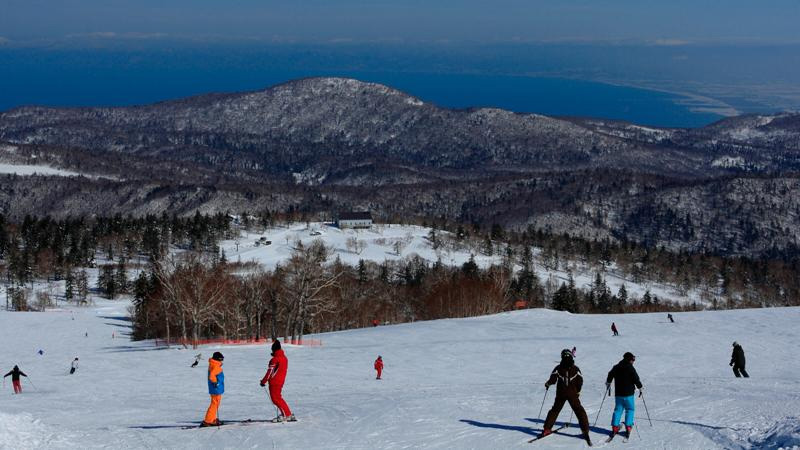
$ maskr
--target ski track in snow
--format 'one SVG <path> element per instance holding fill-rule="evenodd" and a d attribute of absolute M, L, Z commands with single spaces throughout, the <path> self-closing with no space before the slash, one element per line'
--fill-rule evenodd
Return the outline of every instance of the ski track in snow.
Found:
<path fill-rule="evenodd" d="M 657 324 L 665 314 L 576 315 L 546 310 L 528 310 L 477 318 L 441 320 L 320 334 L 324 347 L 286 347 L 290 367 L 284 395 L 300 422 L 285 424 L 260 423 L 209 429 L 180 429 L 201 420 L 208 403 L 205 362 L 195 369 L 189 367 L 197 351 L 178 348 L 156 350 L 151 343 L 128 341 L 127 301 L 98 300 L 94 306 L 35 313 L 0 312 L 0 327 L 4 348 L 0 362 L 4 374 L 16 363 L 30 376 L 21 395 L 12 395 L 9 376 L 0 395 L 0 449 L 112 448 L 247 448 L 326 449 L 427 448 L 432 449 L 585 448 L 576 424 L 533 445 L 526 442 L 538 434 L 554 393 L 549 393 L 541 419 L 537 419 L 546 380 L 562 348 L 577 346 L 577 362 L 586 377 L 582 400 L 592 423 L 602 398 L 606 373 L 626 350 L 635 353 L 653 425 L 649 425 L 642 403 L 637 401 L 637 428 L 628 444 L 615 440 L 604 447 L 663 449 L 755 449 L 800 448 L 800 364 L 796 355 L 800 308 L 675 313 L 677 324 Z M 226 390 L 219 413 L 222 420 L 274 418 L 275 410 L 259 383 L 269 354 L 265 345 L 200 348 L 205 360 L 217 348 L 225 353 Z M 733 339 L 741 342 L 746 352 L 750 379 L 735 379 L 728 364 Z M 597 445 L 604 442 L 614 401 L 608 397 L 591 436 Z M 379 353 L 385 360 L 384 380 L 375 381 L 371 363 Z M 69 363 L 77 355 L 82 363 L 75 375 L 68 375 Z M 616 322 L 622 336 L 610 337 L 610 322 Z M 566 405 L 557 422 L 567 421 L 570 411 Z"/>

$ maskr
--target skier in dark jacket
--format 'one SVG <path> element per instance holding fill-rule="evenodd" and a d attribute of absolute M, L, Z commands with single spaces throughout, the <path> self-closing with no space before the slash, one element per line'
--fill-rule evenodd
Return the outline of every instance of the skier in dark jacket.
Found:
<path fill-rule="evenodd" d="M 616 326 L 614 322 L 612 322 L 611 328 L 613 335 L 614 336 L 618 336 L 619 334 Z"/>
<path fill-rule="evenodd" d="M 733 342 L 733 349 L 730 363 L 729 365 L 733 367 L 733 371 L 736 377 L 744 376 L 746 378 L 750 377 L 749 376 L 745 369 L 745 357 L 743 349 L 738 342 Z"/>
<path fill-rule="evenodd" d="M 579 400 L 580 392 L 582 387 L 583 381 L 580 369 L 575 365 L 572 353 L 568 348 L 561 351 L 561 362 L 556 366 L 545 384 L 546 390 L 555 383 L 557 387 L 555 400 L 553 406 L 548 413 L 544 425 L 541 437 L 547 436 L 552 433 L 552 428 L 565 402 L 569 402 L 570 406 L 574 411 L 579 423 L 585 439 L 590 446 L 591 442 L 589 435 L 589 424 L 587 415 Z"/>
<path fill-rule="evenodd" d="M 669 319 L 670 323 L 674 323 L 674 319 L 672 315 L 673 314 L 668 313 L 668 321 Z"/>
<path fill-rule="evenodd" d="M 16 364 L 11 371 L 4 375 L 4 378 L 11 376 L 12 380 L 13 389 L 15 394 L 18 394 L 22 392 L 22 389 L 20 381 L 20 376 L 28 377 L 25 373 L 21 371 Z"/>
<path fill-rule="evenodd" d="M 640 389 L 640 397 L 643 390 L 643 386 L 633 365 L 635 361 L 635 357 L 631 352 L 626 352 L 620 362 L 614 366 L 608 374 L 606 382 L 606 388 L 610 393 L 610 386 L 613 379 L 615 386 L 615 406 L 612 418 L 612 437 L 618 433 L 621 417 L 624 409 L 625 413 L 626 435 L 630 438 L 630 431 L 634 424 L 635 404 L 635 388 Z"/>

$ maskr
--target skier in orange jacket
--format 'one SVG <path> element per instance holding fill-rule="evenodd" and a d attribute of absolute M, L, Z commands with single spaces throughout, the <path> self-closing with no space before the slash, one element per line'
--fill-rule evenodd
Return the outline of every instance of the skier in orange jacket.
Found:
<path fill-rule="evenodd" d="M 220 352 L 214 352 L 213 356 L 208 360 L 209 364 L 207 381 L 209 394 L 211 398 L 211 402 L 208 408 L 204 419 L 200 426 L 205 427 L 217 425 L 222 425 L 218 418 L 218 410 L 221 400 L 222 394 L 224 394 L 224 374 L 222 368 L 224 357 Z"/>

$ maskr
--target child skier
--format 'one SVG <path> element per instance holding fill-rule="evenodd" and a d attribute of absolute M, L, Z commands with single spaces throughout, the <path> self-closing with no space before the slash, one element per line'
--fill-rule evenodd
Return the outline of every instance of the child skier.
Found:
<path fill-rule="evenodd" d="M 745 369 L 745 357 L 743 349 L 738 342 L 733 342 L 733 350 L 730 363 L 729 365 L 733 367 L 733 371 L 736 377 L 744 376 L 746 378 L 750 377 L 749 376 Z"/>
<path fill-rule="evenodd" d="M 619 335 L 618 331 L 614 322 L 612 322 L 611 329 L 614 337 Z"/>
<path fill-rule="evenodd" d="M 292 422 L 297 420 L 291 411 L 288 405 L 282 397 L 282 389 L 286 376 L 288 368 L 288 361 L 281 347 L 280 341 L 276 340 L 272 345 L 272 357 L 269 362 L 268 368 L 266 373 L 260 382 L 260 386 L 264 387 L 268 382 L 269 386 L 269 392 L 271 400 L 280 412 L 272 422 Z"/>
<path fill-rule="evenodd" d="M 16 364 L 11 371 L 4 375 L 4 379 L 10 375 L 12 378 L 12 382 L 14 393 L 18 394 L 22 392 L 22 389 L 20 381 L 20 376 L 24 376 L 27 377 L 27 375 L 19 369 Z"/>
<path fill-rule="evenodd" d="M 74 374 L 78 367 L 79 361 L 78 357 L 76 357 L 71 363 L 71 368 L 69 373 L 72 374 Z"/>
<path fill-rule="evenodd" d="M 380 380 L 381 378 L 381 374 L 384 366 L 383 364 L 382 357 L 379 355 L 375 361 L 374 364 L 374 368 L 377 372 L 376 380 Z"/>
<path fill-rule="evenodd" d="M 580 369 L 574 364 L 574 360 L 571 352 L 568 348 L 561 351 L 561 362 L 556 366 L 545 384 L 546 389 L 555 384 L 557 385 L 556 396 L 553 406 L 548 413 L 544 425 L 541 437 L 547 436 L 552 433 L 552 428 L 565 402 L 569 402 L 570 406 L 573 410 L 577 418 L 585 440 L 590 446 L 592 445 L 589 434 L 589 424 L 587 415 L 580 402 L 579 397 L 583 382 Z"/>
<path fill-rule="evenodd" d="M 636 388 L 638 388 L 641 396 L 643 391 L 643 386 L 633 365 L 635 361 L 635 357 L 631 352 L 626 352 L 620 362 L 614 366 L 608 374 L 606 382 L 606 389 L 610 393 L 611 380 L 615 381 L 615 406 L 612 418 L 612 431 L 609 439 L 612 439 L 619 431 L 620 422 L 623 411 L 625 411 L 626 437 L 629 438 L 631 429 L 634 425 L 635 403 L 634 393 Z"/>
<path fill-rule="evenodd" d="M 207 380 L 209 393 L 211 400 L 204 419 L 199 427 L 205 427 L 217 425 L 222 425 L 218 418 L 218 410 L 224 390 L 224 374 L 222 368 L 224 357 L 220 352 L 214 352 L 212 356 L 208 361 L 209 364 Z"/>

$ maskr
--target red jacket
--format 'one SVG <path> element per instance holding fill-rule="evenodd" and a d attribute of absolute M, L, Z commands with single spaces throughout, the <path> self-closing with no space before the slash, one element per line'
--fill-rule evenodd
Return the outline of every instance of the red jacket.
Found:
<path fill-rule="evenodd" d="M 383 368 L 383 363 L 382 359 L 378 358 L 375 362 L 374 365 L 374 369 L 377 370 L 382 370 Z"/>
<path fill-rule="evenodd" d="M 268 383 L 272 386 L 281 386 L 284 384 L 288 367 L 288 361 L 282 349 L 278 349 L 273 355 L 269 362 L 267 371 L 261 381 L 262 385 Z"/>

